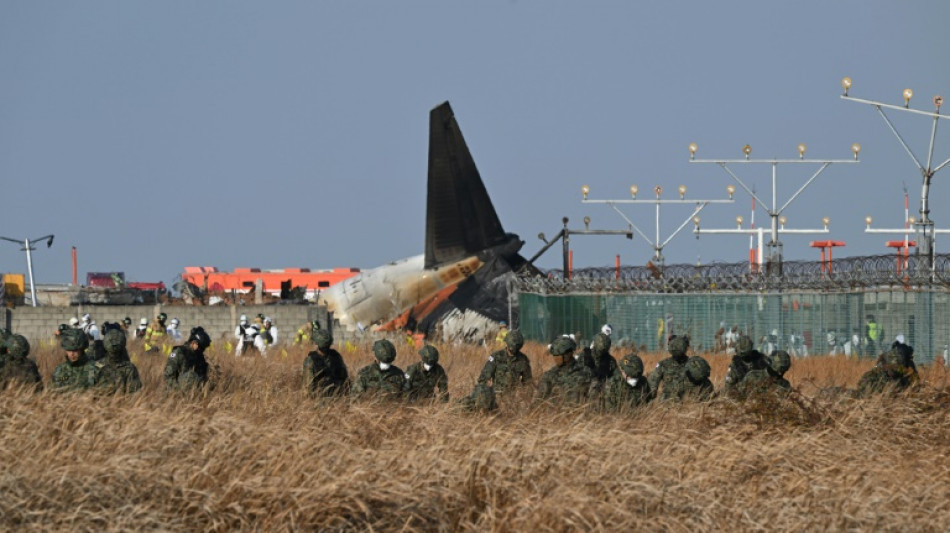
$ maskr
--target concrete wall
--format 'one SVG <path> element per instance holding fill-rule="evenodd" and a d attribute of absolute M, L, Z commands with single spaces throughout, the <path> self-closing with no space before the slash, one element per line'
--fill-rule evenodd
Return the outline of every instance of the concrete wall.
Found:
<path fill-rule="evenodd" d="M 25 336 L 32 342 L 48 340 L 53 337 L 53 332 L 61 323 L 68 323 L 71 316 L 79 317 L 88 311 L 100 328 L 104 322 L 117 322 L 127 316 L 133 319 L 133 328 L 143 316 L 150 321 L 163 310 L 168 316 L 168 320 L 177 317 L 181 323 L 180 327 L 186 337 L 192 327 L 200 325 L 211 335 L 212 339 L 231 338 L 241 314 L 246 314 L 251 321 L 259 312 L 272 318 L 279 331 L 279 342 L 289 341 L 301 325 L 315 319 L 327 327 L 327 312 L 325 307 L 312 305 L 207 306 L 165 306 L 159 305 L 135 306 L 81 305 L 68 307 L 21 307 L 3 310 L 5 315 L 0 315 L 4 325 L 14 332 Z"/>

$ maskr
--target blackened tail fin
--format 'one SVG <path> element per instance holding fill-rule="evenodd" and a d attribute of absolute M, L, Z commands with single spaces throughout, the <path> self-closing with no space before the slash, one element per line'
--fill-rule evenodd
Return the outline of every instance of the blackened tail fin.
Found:
<path fill-rule="evenodd" d="M 430 114 L 430 129 L 425 253 L 425 269 L 434 268 L 443 264 L 454 262 L 505 242 L 506 236 L 457 123 L 449 103 L 445 102 L 432 110 Z"/>

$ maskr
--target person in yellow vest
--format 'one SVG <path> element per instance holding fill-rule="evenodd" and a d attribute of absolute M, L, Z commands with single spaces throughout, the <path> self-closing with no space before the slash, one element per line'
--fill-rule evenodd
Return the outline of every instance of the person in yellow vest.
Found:
<path fill-rule="evenodd" d="M 883 335 L 883 327 L 876 322 L 874 315 L 868 315 L 867 318 L 865 333 L 867 347 L 865 353 L 872 356 L 878 355 L 878 351 Z"/>
<path fill-rule="evenodd" d="M 145 341 L 144 346 L 145 352 L 156 352 L 160 350 L 166 336 L 167 327 L 165 323 L 167 319 L 166 313 L 160 312 L 148 327 L 146 331 L 144 339 Z"/>
<path fill-rule="evenodd" d="M 500 321 L 500 328 L 495 338 L 496 345 L 505 345 L 505 339 L 509 332 L 507 324 L 505 321 Z"/>
<path fill-rule="evenodd" d="M 297 330 L 293 343 L 295 345 L 308 345 L 312 332 L 321 329 L 318 320 L 314 320 L 303 325 Z"/>

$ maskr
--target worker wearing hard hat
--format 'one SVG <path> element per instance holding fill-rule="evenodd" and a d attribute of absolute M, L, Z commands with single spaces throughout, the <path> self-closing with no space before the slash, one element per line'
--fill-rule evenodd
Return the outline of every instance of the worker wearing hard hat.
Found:
<path fill-rule="evenodd" d="M 137 340 L 144 339 L 148 326 L 148 322 L 147 318 L 143 317 L 140 320 L 138 325 L 132 336 Z"/>

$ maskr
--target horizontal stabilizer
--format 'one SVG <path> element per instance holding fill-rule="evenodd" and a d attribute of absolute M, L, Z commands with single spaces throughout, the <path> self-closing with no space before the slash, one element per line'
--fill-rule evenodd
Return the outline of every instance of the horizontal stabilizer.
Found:
<path fill-rule="evenodd" d="M 449 103 L 445 102 L 432 110 L 430 114 L 430 129 L 425 253 L 425 269 L 431 269 L 443 264 L 455 262 L 506 241 L 506 236 L 457 123 Z"/>

